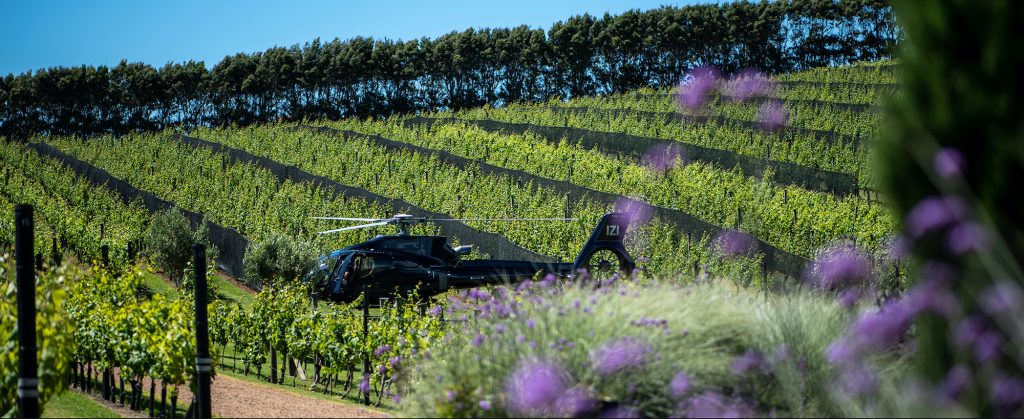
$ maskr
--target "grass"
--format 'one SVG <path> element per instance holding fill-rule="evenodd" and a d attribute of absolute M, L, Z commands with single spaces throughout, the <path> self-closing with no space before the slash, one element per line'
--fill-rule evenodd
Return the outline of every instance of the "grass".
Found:
<path fill-rule="evenodd" d="M 67 390 L 53 399 L 49 400 L 43 408 L 42 417 L 45 418 L 117 418 L 122 417 L 117 413 L 82 393 L 71 390 Z"/>
<path fill-rule="evenodd" d="M 255 300 L 251 290 L 245 289 L 223 276 L 218 274 L 208 278 L 209 283 L 218 288 L 218 295 L 223 299 L 235 302 L 245 307 L 250 306 Z"/>

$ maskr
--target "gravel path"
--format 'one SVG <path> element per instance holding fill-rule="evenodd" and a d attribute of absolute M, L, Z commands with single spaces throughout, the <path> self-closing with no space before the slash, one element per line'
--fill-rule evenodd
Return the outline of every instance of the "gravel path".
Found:
<path fill-rule="evenodd" d="M 222 375 L 217 376 L 211 389 L 213 414 L 225 417 L 347 417 L 370 418 L 388 417 L 385 413 L 348 404 L 339 403 L 297 394 L 274 388 L 270 385 L 257 384 Z"/>
<path fill-rule="evenodd" d="M 370 418 L 379 418 L 388 417 L 387 413 L 353 404 L 331 401 L 284 390 L 268 383 L 256 383 L 235 378 L 222 374 L 213 379 L 211 388 L 212 412 L 215 416 L 247 418 L 282 417 L 330 418 L 339 417 Z M 148 410 L 141 412 L 133 412 L 117 404 L 104 401 L 99 397 L 99 390 L 94 390 L 91 395 L 94 399 L 125 417 L 144 417 Z M 187 386 L 180 386 L 177 404 L 179 409 L 187 409 L 193 397 Z M 155 406 L 159 411 L 160 401 L 160 385 L 157 381 Z M 149 395 L 150 380 L 147 378 L 143 380 L 143 394 Z M 148 409 L 148 404 L 144 404 L 144 409 Z"/>

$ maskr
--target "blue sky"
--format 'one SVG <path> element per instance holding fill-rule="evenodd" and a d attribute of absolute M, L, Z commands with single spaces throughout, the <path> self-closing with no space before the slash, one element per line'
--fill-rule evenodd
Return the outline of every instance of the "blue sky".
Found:
<path fill-rule="evenodd" d="M 494 2 L 466 0 L 450 1 L 386 1 L 360 2 L 338 1 L 222 1 L 218 0 L 152 1 L 141 0 L 129 1 L 86 0 L 76 1 L 33 1 L 3 0 L 0 16 L 0 75 L 54 66 L 115 65 L 122 59 L 145 62 L 158 67 L 170 61 L 203 60 L 209 68 L 228 54 L 261 51 L 273 46 L 286 46 L 305 43 L 318 37 L 324 40 L 368 35 L 377 38 L 407 39 L 438 35 L 471 27 L 510 27 L 522 24 L 547 29 L 554 22 L 585 12 L 600 16 L 607 12 L 615 14 L 634 8 L 644 10 L 666 5 L 678 6 L 695 3 L 717 2 L 704 0 L 571 0 L 528 0 Z"/>

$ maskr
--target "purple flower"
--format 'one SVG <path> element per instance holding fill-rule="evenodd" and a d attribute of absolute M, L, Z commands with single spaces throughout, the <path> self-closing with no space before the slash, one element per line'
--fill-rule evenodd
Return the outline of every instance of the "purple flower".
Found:
<path fill-rule="evenodd" d="M 948 282 L 937 277 L 929 277 L 924 274 L 928 269 L 929 265 L 936 264 L 935 262 L 931 262 L 922 269 L 922 281 L 908 292 L 907 301 L 907 306 L 909 311 L 914 314 L 925 313 L 937 314 L 944 317 L 949 318 L 959 311 L 959 303 L 949 288 Z"/>
<path fill-rule="evenodd" d="M 991 390 L 991 397 L 995 402 L 1005 406 L 1015 404 L 1024 401 L 1024 382 L 1015 378 L 1005 376 L 1000 374 L 993 382 Z"/>
<path fill-rule="evenodd" d="M 657 171 L 665 171 L 670 169 L 675 165 L 676 161 L 683 158 L 678 146 L 671 144 L 657 144 L 652 146 L 647 150 L 642 159 L 643 163 Z"/>
<path fill-rule="evenodd" d="M 877 347 L 890 347 L 901 340 L 910 326 L 912 315 L 898 302 L 890 302 L 878 311 L 865 313 L 860 316 L 851 327 L 854 338 L 862 345 Z"/>
<path fill-rule="evenodd" d="M 559 406 L 559 415 L 567 417 L 580 417 L 580 413 L 594 411 L 596 403 L 592 399 L 587 396 L 587 391 L 581 388 L 575 387 L 564 392 L 556 401 L 556 405 Z"/>
<path fill-rule="evenodd" d="M 366 373 L 368 374 L 364 374 L 364 379 L 360 382 L 359 387 L 359 392 L 362 394 L 368 394 L 370 391 L 370 374 Z"/>
<path fill-rule="evenodd" d="M 902 236 L 898 236 L 889 243 L 887 250 L 887 255 L 891 261 L 902 261 L 908 256 L 910 249 L 910 243 Z"/>
<path fill-rule="evenodd" d="M 387 371 L 387 366 L 382 364 L 378 368 L 378 374 L 380 375 L 384 375 Z"/>
<path fill-rule="evenodd" d="M 774 87 L 771 81 L 765 77 L 763 73 L 757 71 L 752 69 L 743 69 L 731 79 L 727 86 L 728 95 L 731 99 L 739 101 L 746 101 L 755 96 L 763 96 L 769 94 Z"/>
<path fill-rule="evenodd" d="M 456 398 L 457 394 L 455 391 L 451 390 L 449 390 L 446 395 L 447 399 L 447 400 L 449 403 L 453 402 Z"/>
<path fill-rule="evenodd" d="M 399 365 L 401 361 L 401 357 L 400 356 L 396 356 L 389 359 L 390 367 L 395 368 Z"/>
<path fill-rule="evenodd" d="M 678 94 L 676 98 L 680 105 L 689 110 L 695 110 L 700 107 L 705 103 L 708 93 L 714 88 L 719 76 L 717 69 L 713 67 L 700 67 L 695 69 L 685 76 L 678 86 Z"/>
<path fill-rule="evenodd" d="M 483 343 L 485 339 L 485 338 L 482 334 L 478 333 L 479 334 L 476 334 L 472 340 L 471 344 L 475 347 L 480 347 Z"/>
<path fill-rule="evenodd" d="M 438 305 L 439 306 L 434 306 L 429 310 L 429 314 L 432 316 L 436 317 L 440 315 L 442 311 L 442 307 Z"/>
<path fill-rule="evenodd" d="M 395 404 L 399 404 L 401 401 L 401 396 L 399 395 L 395 395 L 392 399 Z"/>
<path fill-rule="evenodd" d="M 938 384 L 938 390 L 940 395 L 948 399 L 956 399 L 968 383 L 970 376 L 969 370 L 964 365 L 956 365 L 949 371 L 944 379 Z"/>
<path fill-rule="evenodd" d="M 859 367 L 847 368 L 839 375 L 839 384 L 842 389 L 847 392 L 856 395 L 866 394 L 874 390 L 877 384 L 877 378 L 874 373 L 869 370 L 866 366 L 857 366 Z"/>
<path fill-rule="evenodd" d="M 691 381 L 688 375 L 684 372 L 678 372 L 675 376 L 671 382 L 669 387 L 670 393 L 673 397 L 680 398 L 687 392 L 691 386 Z"/>
<path fill-rule="evenodd" d="M 978 299 L 983 309 L 987 313 L 994 316 L 1004 314 L 1008 314 L 1019 308 L 1024 300 L 1021 290 L 1018 285 L 1005 280 L 996 283 L 984 289 L 981 293 Z"/>
<path fill-rule="evenodd" d="M 495 325 L 495 331 L 500 334 L 504 333 L 506 330 L 506 325 L 503 323 L 497 323 L 499 324 Z"/>
<path fill-rule="evenodd" d="M 847 289 L 841 292 L 837 300 L 841 306 L 845 308 L 849 308 L 853 306 L 861 299 L 862 295 L 861 291 L 853 289 Z"/>
<path fill-rule="evenodd" d="M 788 120 L 788 112 L 780 101 L 775 100 L 763 103 L 758 112 L 759 127 L 764 130 L 769 131 L 774 131 L 784 126 Z"/>
<path fill-rule="evenodd" d="M 837 340 L 829 345 L 826 349 L 825 355 L 827 360 L 832 363 L 838 365 L 846 364 L 855 358 L 858 352 L 848 339 L 843 338 Z"/>
<path fill-rule="evenodd" d="M 528 328 L 532 330 L 535 328 L 535 324 L 536 324 L 535 320 L 531 318 L 532 319 L 527 319 L 526 324 Z"/>
<path fill-rule="evenodd" d="M 391 351 L 392 347 L 391 345 L 382 345 L 375 350 L 374 355 L 376 356 L 380 356 L 385 353 Z"/>
<path fill-rule="evenodd" d="M 596 372 L 600 375 L 606 376 L 629 368 L 638 367 L 646 363 L 648 355 L 653 350 L 649 345 L 637 339 L 628 337 L 624 337 L 605 344 L 592 354 L 592 361 Z"/>
<path fill-rule="evenodd" d="M 511 374 L 506 384 L 506 391 L 508 398 L 508 407 L 514 414 L 522 416 L 550 416 L 556 413 L 560 405 L 559 401 L 569 386 L 569 374 L 556 363 L 545 361 L 529 361 L 520 364 Z"/>
<path fill-rule="evenodd" d="M 910 212 L 905 221 L 905 225 L 908 232 L 913 239 L 919 239 L 929 232 L 942 228 L 960 221 L 966 217 L 968 210 L 967 205 L 957 197 L 930 197 L 919 202 Z"/>
<path fill-rule="evenodd" d="M 873 277 L 868 258 L 863 254 L 855 250 L 842 246 L 838 246 L 826 250 L 820 253 L 813 265 L 812 274 L 820 288 L 828 290 L 836 290 L 869 283 Z"/>
<path fill-rule="evenodd" d="M 953 331 L 953 340 L 956 345 L 961 348 L 967 348 L 973 346 L 977 339 L 984 334 L 987 330 L 984 319 L 976 314 L 957 323 Z"/>
<path fill-rule="evenodd" d="M 961 175 L 965 166 L 965 159 L 962 153 L 954 148 L 948 147 L 940 150 L 935 154 L 933 164 L 936 171 L 942 178 L 947 179 Z"/>
<path fill-rule="evenodd" d="M 723 230 L 715 240 L 717 249 L 727 256 L 750 256 L 756 251 L 756 243 L 754 238 L 748 234 L 733 230 Z"/>
<path fill-rule="evenodd" d="M 650 205 L 628 198 L 620 198 L 616 203 L 615 207 L 617 212 L 625 213 L 628 216 L 630 225 L 642 224 L 648 222 L 652 217 Z"/>
<path fill-rule="evenodd" d="M 950 251 L 956 255 L 962 255 L 974 251 L 984 250 L 988 241 L 988 234 L 985 228 L 979 224 L 972 221 L 967 221 L 956 224 L 950 231 L 947 237 L 947 244 Z"/>
<path fill-rule="evenodd" d="M 989 330 L 977 338 L 974 343 L 974 354 L 976 359 L 981 362 L 985 362 L 993 360 L 999 353 L 1003 344 L 1003 338 L 995 331 Z"/>
<path fill-rule="evenodd" d="M 687 418 L 730 418 L 753 417 L 754 412 L 750 408 L 740 401 L 730 399 L 720 394 L 712 392 L 707 392 L 689 400 L 685 407 Z"/>
<path fill-rule="evenodd" d="M 479 401 L 478 405 L 481 410 L 487 411 L 491 409 L 491 402 L 488 400 L 483 400 Z"/>
<path fill-rule="evenodd" d="M 760 355 L 754 351 L 748 350 L 742 355 L 734 359 L 731 368 L 731 372 L 735 375 L 741 375 L 752 369 L 760 367 L 762 363 L 762 359 Z"/>

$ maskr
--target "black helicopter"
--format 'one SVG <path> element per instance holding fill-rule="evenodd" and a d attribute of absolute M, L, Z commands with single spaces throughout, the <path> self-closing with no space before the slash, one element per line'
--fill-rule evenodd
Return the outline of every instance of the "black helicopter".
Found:
<path fill-rule="evenodd" d="M 495 284 L 513 284 L 534 278 L 538 274 L 554 274 L 561 278 L 571 278 L 583 269 L 596 276 L 633 272 L 635 262 L 627 252 L 622 241 L 629 223 L 629 215 L 622 213 L 610 213 L 603 216 L 576 259 L 573 263 L 555 263 L 503 260 L 460 260 L 471 252 L 472 245 L 451 248 L 446 237 L 409 235 L 409 226 L 423 222 L 432 221 L 530 221 L 567 219 L 432 219 L 403 214 L 381 219 L 334 217 L 315 217 L 324 220 L 360 221 L 366 224 L 319 232 L 325 234 L 349 230 L 389 225 L 396 225 L 399 230 L 397 235 L 378 236 L 368 241 L 336 250 L 319 258 L 318 266 L 306 275 L 305 281 L 311 281 L 315 292 L 322 298 L 337 302 L 353 302 L 365 291 L 368 300 L 372 302 L 384 297 L 403 296 L 415 290 L 420 297 L 428 297 L 442 293 L 449 289 L 463 289 Z"/>

